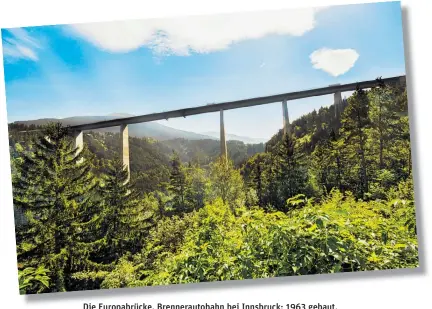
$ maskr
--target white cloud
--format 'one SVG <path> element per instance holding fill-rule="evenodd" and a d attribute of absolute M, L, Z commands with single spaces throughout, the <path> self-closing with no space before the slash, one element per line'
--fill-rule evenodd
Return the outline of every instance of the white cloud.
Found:
<path fill-rule="evenodd" d="M 157 54 L 165 54 L 188 55 L 192 52 L 199 53 L 206 53 L 226 49 L 233 43 L 248 39 L 257 39 L 272 34 L 300 36 L 314 28 L 316 23 L 315 18 L 318 9 L 298 9 L 294 10 L 287 10 L 230 14 L 174 18 L 168 19 L 156 19 L 80 24 L 70 26 L 73 32 L 102 49 L 112 52 L 128 52 L 144 46 L 151 48 Z"/>
<path fill-rule="evenodd" d="M 28 59 L 30 59 L 37 62 L 38 58 L 35 52 L 31 49 L 25 46 L 19 45 L 16 46 L 16 47 L 18 51 L 19 51 L 22 56 Z"/>
<path fill-rule="evenodd" d="M 15 28 L 13 29 L 8 29 L 8 31 L 11 35 L 11 37 L 3 38 L 3 53 L 6 60 L 10 61 L 14 61 L 20 59 L 25 59 L 35 61 L 39 60 L 35 49 L 40 49 L 41 47 L 38 41 L 30 36 L 27 31 L 21 28 Z"/>
<path fill-rule="evenodd" d="M 322 48 L 313 52 L 310 56 L 311 63 L 312 63 L 314 68 L 323 70 L 324 71 L 335 77 L 346 73 L 352 68 L 359 57 L 359 55 L 356 50 L 352 49 L 334 49 Z"/>

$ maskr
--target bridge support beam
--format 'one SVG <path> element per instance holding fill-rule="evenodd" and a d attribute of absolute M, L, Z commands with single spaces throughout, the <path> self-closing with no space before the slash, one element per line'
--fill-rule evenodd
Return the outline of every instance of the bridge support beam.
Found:
<path fill-rule="evenodd" d="M 334 101 L 335 117 L 338 117 L 342 111 L 342 99 L 341 92 L 339 91 L 334 93 Z"/>
<path fill-rule="evenodd" d="M 74 131 L 73 133 L 74 141 L 74 145 L 75 149 L 78 149 L 78 152 L 75 154 L 78 155 L 83 149 L 83 131 Z"/>
<path fill-rule="evenodd" d="M 283 120 L 283 131 L 284 135 L 290 135 L 291 133 L 291 128 L 289 120 L 289 116 L 288 112 L 287 101 L 285 100 L 283 101 L 282 102 Z"/>
<path fill-rule="evenodd" d="M 121 144 L 122 158 L 123 164 L 128 173 L 128 177 L 125 183 L 129 182 L 130 178 L 130 170 L 129 149 L 129 142 L 128 125 L 121 125 L 120 128 L 120 138 Z"/>
<path fill-rule="evenodd" d="M 224 119 L 223 110 L 220 110 L 220 143 L 221 157 L 222 157 L 226 159 L 227 157 L 227 150 L 225 132 L 224 123 Z"/>

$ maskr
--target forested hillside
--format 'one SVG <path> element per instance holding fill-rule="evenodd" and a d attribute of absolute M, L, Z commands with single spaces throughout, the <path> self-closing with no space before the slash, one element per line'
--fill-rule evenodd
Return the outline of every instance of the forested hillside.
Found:
<path fill-rule="evenodd" d="M 130 149 L 130 160 L 132 177 L 134 184 L 141 193 L 146 193 L 151 192 L 157 189 L 161 183 L 165 183 L 169 178 L 169 169 L 171 156 L 176 153 L 181 161 L 188 164 L 196 164 L 205 167 L 219 156 L 220 150 L 220 141 L 210 139 L 194 140 L 178 139 L 158 141 L 152 138 L 146 137 L 139 138 L 135 137 L 129 137 Z M 118 133 L 107 132 L 103 133 L 97 132 L 84 132 L 84 142 L 94 156 L 92 158 L 92 162 L 96 175 L 104 172 L 110 161 L 120 156 L 120 138 Z M 239 141 L 227 141 L 229 158 L 233 161 L 236 166 L 240 166 L 251 156 L 257 153 L 264 151 L 264 144 L 245 144 Z M 28 126 L 21 123 L 17 124 L 9 124 L 10 145 L 13 153 L 14 145 L 19 142 L 24 145 L 28 144 L 31 140 L 38 136 L 38 132 L 33 132 L 33 130 L 41 130 L 43 126 Z"/>
<path fill-rule="evenodd" d="M 246 183 L 257 192 L 261 207 L 271 206 L 281 210 L 286 206 L 286 199 L 297 194 L 303 194 L 317 198 L 325 195 L 335 188 L 342 192 L 350 191 L 358 198 L 365 200 L 385 199 L 387 193 L 402 181 L 412 181 L 409 124 L 407 113 L 407 101 L 406 88 L 399 86 L 382 86 L 368 91 L 358 90 L 348 100 L 343 102 L 343 112 L 335 113 L 334 107 L 324 108 L 302 117 L 293 123 L 293 134 L 292 138 L 282 137 L 281 131 L 266 144 L 267 152 L 253 156 L 244 166 L 242 170 Z"/>
<path fill-rule="evenodd" d="M 196 133 L 175 129 L 156 122 L 147 122 L 130 125 L 129 128 L 129 134 L 133 137 L 148 137 L 160 140 L 166 140 L 178 138 L 186 138 L 192 140 L 199 139 L 214 139 L 214 137 Z M 128 114 L 111 114 L 106 116 L 78 116 L 59 119 L 51 118 L 39 119 L 35 120 L 19 121 L 15 122 L 14 124 L 15 128 L 20 126 L 34 128 L 53 122 L 59 122 L 64 126 L 70 126 L 116 119 L 135 116 Z M 98 132 L 108 132 L 113 133 L 118 132 L 118 128 L 114 127 L 105 128 L 96 130 Z"/>
<path fill-rule="evenodd" d="M 43 134 L 22 134 L 10 129 L 10 143 L 15 207 L 25 214 L 25 220 L 17 226 L 17 250 L 21 293 L 35 293 L 225 280 L 401 268 L 418 266 L 418 254 L 411 163 L 406 88 L 400 85 L 382 85 L 367 91 L 357 89 L 336 112 L 333 106 L 305 115 L 292 123 L 292 134 L 286 135 L 279 132 L 265 145 L 248 145 L 238 142 L 228 142 L 229 159 L 219 156 L 219 142 L 209 140 L 195 141 L 179 139 L 162 142 L 144 138 L 130 138 L 131 182 L 126 182 L 127 174 L 118 158 L 119 137 L 111 133 L 91 133 L 84 136 L 86 146 L 82 152 L 75 151 L 67 128 L 54 124 L 45 127 Z"/>

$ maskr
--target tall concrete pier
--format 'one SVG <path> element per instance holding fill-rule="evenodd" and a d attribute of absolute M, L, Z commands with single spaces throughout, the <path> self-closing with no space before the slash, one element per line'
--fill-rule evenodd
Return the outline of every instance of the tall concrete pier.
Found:
<path fill-rule="evenodd" d="M 284 135 L 290 135 L 291 133 L 291 128 L 289 120 L 289 116 L 288 112 L 287 101 L 285 100 L 283 101 L 282 102 L 283 120 L 283 131 Z"/>
<path fill-rule="evenodd" d="M 353 91 L 359 88 L 362 89 L 374 87 L 383 82 L 387 84 L 406 84 L 406 76 L 394 76 L 396 77 L 385 78 L 381 80 L 370 80 L 340 85 L 340 84 L 319 88 L 291 92 L 267 96 L 220 103 L 207 104 L 203 106 L 192 107 L 150 114 L 107 120 L 93 123 L 83 124 L 72 126 L 69 128 L 74 131 L 75 147 L 81 151 L 83 148 L 83 130 L 94 130 L 104 128 L 120 126 L 121 147 L 123 163 L 127 169 L 130 177 L 129 147 L 128 134 L 128 125 L 132 124 L 148 122 L 208 113 L 220 112 L 220 142 L 221 156 L 227 158 L 227 149 L 225 132 L 223 114 L 225 110 L 237 109 L 279 102 L 282 102 L 283 120 L 283 128 L 284 134 L 292 134 L 292 129 L 289 120 L 287 101 L 332 94 L 334 95 L 335 113 L 336 118 L 340 115 L 342 99 L 341 92 Z"/>
<path fill-rule="evenodd" d="M 341 93 L 342 92 L 338 91 L 334 93 L 334 103 L 335 113 L 335 117 L 338 117 L 340 114 L 342 110 L 342 98 Z"/>
<path fill-rule="evenodd" d="M 227 150 L 225 132 L 224 123 L 224 119 L 223 110 L 220 110 L 220 142 L 221 156 L 225 158 L 226 160 L 227 156 Z"/>
<path fill-rule="evenodd" d="M 76 154 L 77 156 L 83 149 L 83 145 L 84 147 L 83 140 L 83 131 L 74 131 L 73 133 L 74 141 L 74 145 L 77 150 L 78 148 L 78 150 Z"/>
<path fill-rule="evenodd" d="M 122 159 L 124 167 L 127 169 L 128 173 L 127 183 L 130 179 L 130 170 L 129 149 L 129 142 L 128 125 L 123 123 L 120 127 L 120 138 L 122 155 Z"/>

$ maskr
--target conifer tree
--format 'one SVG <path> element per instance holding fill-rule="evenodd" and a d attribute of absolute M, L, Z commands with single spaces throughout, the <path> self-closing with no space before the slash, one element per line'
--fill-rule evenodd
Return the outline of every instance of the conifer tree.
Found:
<path fill-rule="evenodd" d="M 187 191 L 186 176 L 185 169 L 182 164 L 180 160 L 179 156 L 175 151 L 171 158 L 171 168 L 170 181 L 168 185 L 168 190 L 172 195 L 172 210 L 174 214 L 182 213 L 186 211 L 186 189 Z"/>
<path fill-rule="evenodd" d="M 334 130 L 332 130 L 327 138 L 319 141 L 311 155 L 311 160 L 310 164 L 312 171 L 316 176 L 319 184 L 324 191 L 323 193 L 329 193 L 333 188 L 337 188 L 342 191 L 343 189 L 343 169 L 341 160 L 342 154 L 342 146 Z"/>
<path fill-rule="evenodd" d="M 262 173 L 262 183 L 265 189 L 263 189 L 264 193 L 263 202 L 264 207 L 270 209 L 274 209 L 280 206 L 282 202 L 280 200 L 279 187 L 279 183 L 277 178 L 278 172 L 277 157 L 272 149 L 265 161 L 265 167 Z"/>
<path fill-rule="evenodd" d="M 103 184 L 101 187 L 101 195 L 104 201 L 104 209 L 101 227 L 101 232 L 105 242 L 105 246 L 100 255 L 98 261 L 104 263 L 110 263 L 118 259 L 127 252 L 134 254 L 143 248 L 145 237 L 151 224 L 153 209 L 147 204 L 145 199 L 138 199 L 139 194 L 134 188 L 133 184 L 128 181 L 128 172 L 120 159 L 116 159 L 109 163 L 107 172 L 103 179 Z"/>
<path fill-rule="evenodd" d="M 265 207 L 266 195 L 266 188 L 267 184 L 265 174 L 268 163 L 268 153 L 260 153 L 256 154 L 246 161 L 241 170 L 242 175 L 245 181 L 245 187 L 249 189 L 249 190 L 253 189 L 255 191 L 257 200 L 256 199 L 256 204 L 260 205 L 261 207 Z"/>
<path fill-rule="evenodd" d="M 263 185 L 262 176 L 263 172 L 262 171 L 262 167 L 260 163 L 258 161 L 258 164 L 256 166 L 256 170 L 254 174 L 254 178 L 253 180 L 256 185 L 256 189 L 258 200 L 258 204 L 261 205 L 263 204 Z"/>
<path fill-rule="evenodd" d="M 25 212 L 27 223 L 17 231 L 17 246 L 18 260 L 23 268 L 43 266 L 49 270 L 51 280 L 50 291 L 68 291 L 73 284 L 72 273 L 84 267 L 90 252 L 90 240 L 85 237 L 83 232 L 91 224 L 93 217 L 87 210 L 99 207 L 94 195 L 94 190 L 97 183 L 91 173 L 89 161 L 84 159 L 85 149 L 79 153 L 73 146 L 72 140 L 68 136 L 68 129 L 63 127 L 59 124 L 50 124 L 44 130 L 42 135 L 37 139 L 30 152 L 21 152 L 16 174 L 13 178 L 13 189 L 14 205 Z"/>
<path fill-rule="evenodd" d="M 280 207 L 284 208 L 287 199 L 300 193 L 307 194 L 308 178 L 307 167 L 302 162 L 302 154 L 296 147 L 295 139 L 289 135 L 285 135 L 277 148 L 276 164 L 278 168 L 277 173 L 277 178 L 281 199 L 281 203 Z"/>
<path fill-rule="evenodd" d="M 344 111 L 342 121 L 342 130 L 344 145 L 352 155 L 347 159 L 351 162 L 350 167 L 358 172 L 356 179 L 358 180 L 354 180 L 354 186 L 360 197 L 369 191 L 368 159 L 367 138 L 367 130 L 370 126 L 371 123 L 369 117 L 369 100 L 366 91 L 358 88 L 348 100 L 348 105 Z"/>

